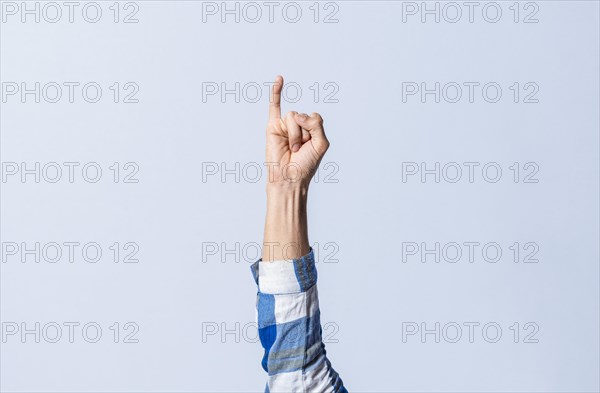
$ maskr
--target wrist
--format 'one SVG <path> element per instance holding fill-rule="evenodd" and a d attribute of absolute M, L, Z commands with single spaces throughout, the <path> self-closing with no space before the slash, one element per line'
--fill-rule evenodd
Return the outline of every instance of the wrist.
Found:
<path fill-rule="evenodd" d="M 303 188 L 288 188 L 284 189 L 276 188 L 269 188 L 267 191 L 267 217 L 275 220 L 281 223 L 286 223 L 293 226 L 299 221 L 306 221 L 307 195 L 307 189 Z"/>
<path fill-rule="evenodd" d="M 267 201 L 274 199 L 287 199 L 306 200 L 308 193 L 309 184 L 302 182 L 291 182 L 283 181 L 285 182 L 271 183 L 267 183 L 266 189 L 267 197 Z"/>

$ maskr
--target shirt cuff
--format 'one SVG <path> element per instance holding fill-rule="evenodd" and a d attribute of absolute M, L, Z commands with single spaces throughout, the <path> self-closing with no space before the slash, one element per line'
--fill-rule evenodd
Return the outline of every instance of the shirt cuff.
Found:
<path fill-rule="evenodd" d="M 314 257 L 313 249 L 311 247 L 309 253 L 301 257 L 296 259 L 265 262 L 260 259 L 251 266 L 251 271 L 258 286 L 259 292 L 266 294 L 283 294 L 304 292 L 317 283 L 317 274 Z"/>

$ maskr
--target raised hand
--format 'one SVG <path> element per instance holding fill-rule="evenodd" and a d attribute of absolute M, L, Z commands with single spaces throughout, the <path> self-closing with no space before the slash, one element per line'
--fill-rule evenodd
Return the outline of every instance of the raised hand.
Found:
<path fill-rule="evenodd" d="M 299 186 L 307 188 L 320 162 L 330 145 L 325 135 L 323 125 L 323 119 L 317 112 L 309 115 L 292 111 L 281 117 L 281 93 L 283 85 L 283 77 L 277 76 L 273 85 L 269 108 L 269 119 L 267 127 L 266 144 L 266 158 L 269 169 L 269 176 L 267 180 L 267 186 Z"/>

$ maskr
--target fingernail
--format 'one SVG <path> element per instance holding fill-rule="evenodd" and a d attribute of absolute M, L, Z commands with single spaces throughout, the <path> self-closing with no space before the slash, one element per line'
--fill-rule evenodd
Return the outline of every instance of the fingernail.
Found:
<path fill-rule="evenodd" d="M 293 145 L 292 148 L 292 152 L 296 152 L 300 149 L 300 145 L 301 144 L 297 143 Z"/>
<path fill-rule="evenodd" d="M 306 120 L 307 116 L 306 114 L 302 113 L 301 114 L 297 114 L 298 119 L 302 121 Z"/>

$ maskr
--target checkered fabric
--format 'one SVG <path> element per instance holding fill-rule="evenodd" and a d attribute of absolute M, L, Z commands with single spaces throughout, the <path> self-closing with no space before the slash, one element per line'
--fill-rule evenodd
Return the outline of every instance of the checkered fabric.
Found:
<path fill-rule="evenodd" d="M 252 265 L 251 269 L 258 287 L 257 302 L 257 316 L 260 341 L 265 351 L 262 363 L 263 368 L 269 374 L 265 393 L 319 392 L 347 393 L 339 376 L 334 370 L 326 356 L 325 346 L 322 341 L 317 286 L 317 273 L 312 248 L 308 254 L 298 259 L 267 262 L 260 260 Z"/>

